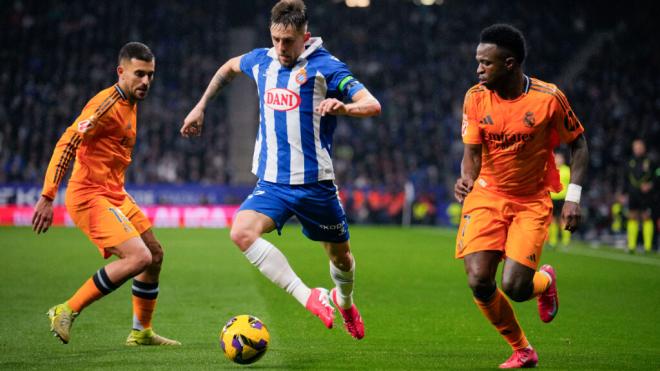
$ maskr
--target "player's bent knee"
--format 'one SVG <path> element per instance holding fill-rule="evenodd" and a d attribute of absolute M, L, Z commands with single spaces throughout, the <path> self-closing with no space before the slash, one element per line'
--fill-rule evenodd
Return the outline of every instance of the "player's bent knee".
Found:
<path fill-rule="evenodd" d="M 508 281 L 504 280 L 502 284 L 502 288 L 506 295 L 512 300 L 516 302 L 523 302 L 529 299 L 532 293 L 533 289 L 530 283 L 526 282 L 516 281 Z"/>
<path fill-rule="evenodd" d="M 496 288 L 495 282 L 489 277 L 485 276 L 473 275 L 468 275 L 468 284 L 473 293 L 475 297 L 481 300 L 485 300 L 491 297 Z"/>
<path fill-rule="evenodd" d="M 233 227 L 230 232 L 230 237 L 233 242 L 243 251 L 247 250 L 259 237 L 258 233 L 255 232 L 247 228 Z"/>

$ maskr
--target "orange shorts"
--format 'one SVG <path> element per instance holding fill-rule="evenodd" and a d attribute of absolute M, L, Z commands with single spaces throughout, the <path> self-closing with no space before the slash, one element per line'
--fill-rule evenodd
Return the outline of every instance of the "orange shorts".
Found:
<path fill-rule="evenodd" d="M 103 257 L 107 259 L 112 255 L 104 249 L 117 246 L 131 238 L 140 236 L 140 234 L 151 228 L 151 223 L 130 196 L 126 197 L 123 202 L 118 205 L 107 198 L 99 196 L 91 199 L 87 202 L 76 204 L 66 203 L 67 209 L 73 221 L 98 248 Z"/>
<path fill-rule="evenodd" d="M 552 217 L 552 203 L 550 197 L 546 195 L 534 196 L 522 198 L 507 198 L 484 189 L 476 183 L 475 186 L 465 199 L 456 241 L 456 258 L 462 258 L 469 254 L 480 251 L 502 251 L 503 255 L 519 263 L 536 270 L 541 256 L 543 246 Z"/>

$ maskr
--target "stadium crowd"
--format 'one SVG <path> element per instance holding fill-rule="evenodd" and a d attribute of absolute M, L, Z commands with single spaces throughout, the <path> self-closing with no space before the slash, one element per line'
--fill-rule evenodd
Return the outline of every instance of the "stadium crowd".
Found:
<path fill-rule="evenodd" d="M 453 183 L 459 171 L 462 147 L 459 135 L 464 92 L 476 82 L 474 52 L 480 28 L 495 22 L 510 22 L 525 31 L 529 49 L 526 73 L 552 83 L 569 76 L 561 86 L 585 127 L 590 147 L 590 173 L 584 205 L 588 212 L 588 233 L 599 234 L 610 228 L 610 207 L 625 190 L 626 164 L 631 155 L 630 143 L 637 137 L 645 138 L 652 158 L 657 160 L 660 135 L 660 83 L 653 70 L 660 62 L 660 52 L 653 45 L 651 13 L 622 8 L 595 9 L 591 2 L 446 1 L 440 6 L 417 6 L 413 1 L 377 0 L 368 9 L 349 8 L 337 0 L 309 3 L 311 33 L 322 36 L 327 49 L 350 65 L 356 77 L 364 82 L 384 106 L 382 116 L 365 120 L 340 119 L 335 136 L 335 168 L 351 220 L 374 222 L 400 221 L 404 202 L 403 185 L 410 181 L 417 192 L 412 214 L 421 222 L 435 222 L 451 200 Z M 92 94 L 110 84 L 118 47 L 128 40 L 140 40 L 151 46 L 157 57 L 157 77 L 148 101 L 140 106 L 138 141 L 126 181 L 135 184 L 172 183 L 230 184 L 235 170 L 227 160 L 230 135 L 225 99 L 219 96 L 207 112 L 205 134 L 199 143 L 180 139 L 177 129 L 220 63 L 228 58 L 229 28 L 248 25 L 256 30 L 259 44 L 245 46 L 245 50 L 270 44 L 267 25 L 271 0 L 245 1 L 235 9 L 233 2 L 128 1 L 102 2 L 19 1 L 4 2 L 1 8 L 0 135 L 0 183 L 18 182 L 40 184 L 54 144 Z M 580 54 L 600 37 L 604 40 L 592 53 Z"/>

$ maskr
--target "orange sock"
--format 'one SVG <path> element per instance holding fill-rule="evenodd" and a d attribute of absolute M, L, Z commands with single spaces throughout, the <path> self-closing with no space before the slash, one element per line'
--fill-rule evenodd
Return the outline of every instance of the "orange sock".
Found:
<path fill-rule="evenodd" d="M 533 278 L 533 293 L 532 298 L 537 296 L 541 294 L 547 290 L 551 283 L 551 278 L 547 274 L 537 271 Z"/>
<path fill-rule="evenodd" d="M 515 350 L 522 349 L 530 345 L 516 318 L 510 303 L 498 287 L 489 302 L 483 302 L 476 298 L 473 299 L 482 312 L 511 346 Z"/>
<path fill-rule="evenodd" d="M 102 268 L 98 271 L 79 288 L 76 292 L 67 302 L 70 308 L 75 312 L 79 312 L 93 302 L 115 290 L 118 286 L 111 282 L 106 273 L 104 268 Z"/>
<path fill-rule="evenodd" d="M 133 314 L 133 329 L 137 330 L 141 330 L 152 327 L 152 318 L 155 308 L 159 289 L 158 288 L 158 283 L 148 283 L 139 281 L 134 279 L 132 289 Z"/>

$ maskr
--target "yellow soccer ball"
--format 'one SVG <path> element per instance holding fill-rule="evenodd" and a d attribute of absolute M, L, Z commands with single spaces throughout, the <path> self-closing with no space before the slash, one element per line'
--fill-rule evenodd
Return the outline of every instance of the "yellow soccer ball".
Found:
<path fill-rule="evenodd" d="M 260 359 L 266 353 L 270 339 L 270 335 L 264 323 L 256 317 L 249 315 L 239 315 L 230 319 L 222 329 L 219 336 L 220 345 L 226 357 L 232 361 L 239 364 L 248 364 L 253 363 Z"/>

